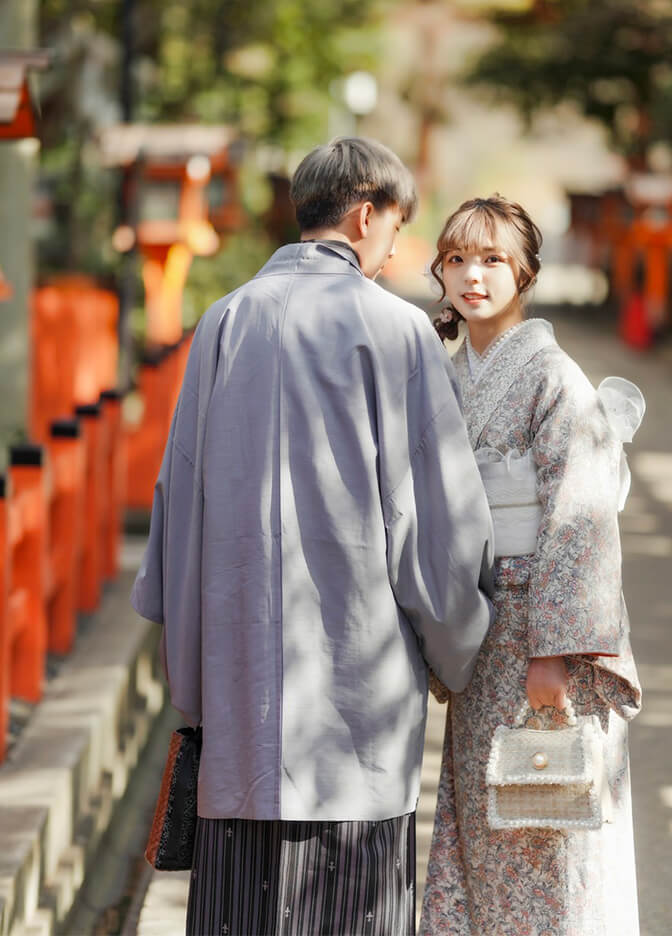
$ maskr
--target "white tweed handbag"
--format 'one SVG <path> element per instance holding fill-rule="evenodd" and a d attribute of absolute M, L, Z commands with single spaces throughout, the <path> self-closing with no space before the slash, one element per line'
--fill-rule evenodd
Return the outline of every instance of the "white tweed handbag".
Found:
<path fill-rule="evenodd" d="M 604 766 L 602 732 L 596 715 L 576 717 L 572 703 L 568 701 L 566 716 L 567 727 L 550 730 L 522 726 L 530 712 L 527 702 L 523 705 L 512 727 L 500 725 L 495 729 L 486 771 L 486 784 L 488 792 L 488 825 L 494 829 L 543 828 L 554 829 L 596 829 L 610 819 L 610 794 Z"/>

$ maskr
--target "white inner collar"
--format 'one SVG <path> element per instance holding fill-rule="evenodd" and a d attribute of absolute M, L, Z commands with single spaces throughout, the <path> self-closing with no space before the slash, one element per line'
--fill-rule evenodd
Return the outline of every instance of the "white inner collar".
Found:
<path fill-rule="evenodd" d="M 527 321 L 524 321 L 512 326 L 494 339 L 485 349 L 481 355 L 473 348 L 468 333 L 465 339 L 465 343 L 470 375 L 473 382 L 478 382 L 496 357 L 508 341 Z"/>

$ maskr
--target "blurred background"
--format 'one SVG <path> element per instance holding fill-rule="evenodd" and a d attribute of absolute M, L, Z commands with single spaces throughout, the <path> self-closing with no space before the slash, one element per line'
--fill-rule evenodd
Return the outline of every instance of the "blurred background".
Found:
<path fill-rule="evenodd" d="M 123 379 L 132 375 L 132 341 L 146 337 L 147 296 L 167 268 L 158 246 L 182 242 L 190 254 L 172 274 L 185 328 L 194 324 L 208 304 L 254 273 L 276 245 L 295 236 L 287 179 L 308 148 L 337 134 L 370 134 L 394 148 L 415 171 L 421 191 L 421 212 L 402 239 L 398 260 L 386 271 L 395 288 L 422 297 L 425 286 L 420 275 L 445 216 L 464 198 L 498 191 L 524 203 L 541 227 L 546 238 L 537 302 L 599 307 L 631 343 L 644 347 L 666 338 L 672 185 L 672 5 L 664 0 L 607 0 L 601 3 L 547 0 L 322 0 L 318 3 L 284 0 L 2 0 L 0 23 L 5 98 L 22 86 L 32 119 L 11 143 L 11 104 L 3 116 L 0 158 L 2 309 L 1 390 L 11 406 L 0 418 L 5 433 L 20 432 L 25 397 L 26 311 L 30 291 L 67 273 L 83 274 L 119 294 Z M 190 165 L 205 187 L 185 205 Z M 9 76 L 20 50 L 26 51 L 19 78 Z M 631 307 L 635 294 L 644 308 Z"/>
<path fill-rule="evenodd" d="M 337 135 L 370 135 L 391 146 L 414 171 L 420 191 L 420 214 L 402 233 L 381 284 L 437 312 L 424 272 L 446 216 L 466 198 L 498 192 L 523 203 L 543 231 L 542 270 L 533 299 L 536 312 L 552 319 L 561 342 L 595 381 L 615 372 L 640 384 L 650 407 L 631 459 L 634 489 L 622 519 L 625 585 L 647 703 L 632 732 L 633 780 L 643 936 L 666 936 L 672 930 L 670 844 L 672 833 L 672 670 L 670 560 L 672 556 L 671 293 L 672 217 L 672 0 L 176 0 L 0 0 L 0 856 L 0 932 L 133 933 L 153 884 L 140 857 L 171 725 L 156 659 L 157 627 L 133 618 L 126 597 L 142 551 L 153 489 L 194 326 L 208 305 L 254 275 L 276 247 L 298 236 L 288 195 L 291 173 L 308 149 Z M 441 716 L 430 721 L 419 829 L 419 889 L 431 826 L 441 741 Z M 181 932 L 185 896 L 171 877 L 137 932 Z M 70 782 L 57 794 L 52 769 L 60 756 Z M 84 711 L 92 720 L 80 742 Z"/>

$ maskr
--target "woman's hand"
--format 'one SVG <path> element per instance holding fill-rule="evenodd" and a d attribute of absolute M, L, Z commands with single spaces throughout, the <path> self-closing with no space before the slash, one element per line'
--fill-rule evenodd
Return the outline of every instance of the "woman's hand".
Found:
<path fill-rule="evenodd" d="M 531 706 L 535 711 L 544 706 L 554 706 L 560 710 L 564 710 L 567 700 L 568 675 L 563 656 L 547 657 L 533 658 L 529 660 L 526 685 L 528 697 Z"/>

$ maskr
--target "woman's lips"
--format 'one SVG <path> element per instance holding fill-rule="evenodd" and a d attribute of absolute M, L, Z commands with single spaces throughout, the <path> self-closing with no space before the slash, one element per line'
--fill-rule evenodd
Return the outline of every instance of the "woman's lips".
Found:
<path fill-rule="evenodd" d="M 464 293 L 462 297 L 465 301 L 469 302 L 473 302 L 480 301 L 487 298 L 487 294 L 476 293 L 474 292 L 470 292 L 468 293 Z"/>

